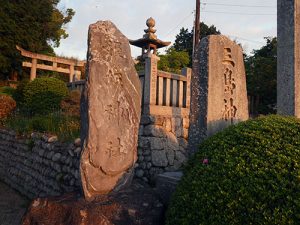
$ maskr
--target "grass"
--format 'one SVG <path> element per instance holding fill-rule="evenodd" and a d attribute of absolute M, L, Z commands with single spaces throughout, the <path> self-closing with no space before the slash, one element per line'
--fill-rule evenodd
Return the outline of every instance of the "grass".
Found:
<path fill-rule="evenodd" d="M 66 116 L 60 113 L 55 113 L 47 115 L 39 116 L 41 115 L 33 116 L 25 116 L 21 114 L 17 114 L 10 117 L 2 121 L 3 126 L 14 130 L 20 134 L 29 134 L 33 132 L 39 132 L 43 133 L 44 132 L 56 135 L 58 136 L 59 140 L 64 141 L 72 141 L 80 136 L 80 121 L 78 117 Z"/>

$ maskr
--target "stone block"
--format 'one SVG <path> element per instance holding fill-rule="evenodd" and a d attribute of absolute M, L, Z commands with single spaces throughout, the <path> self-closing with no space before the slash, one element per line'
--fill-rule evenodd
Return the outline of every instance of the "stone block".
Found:
<path fill-rule="evenodd" d="M 175 151 L 179 149 L 179 145 L 177 137 L 173 134 L 173 133 L 170 132 L 166 133 L 166 138 L 165 145 L 164 149 L 167 150 L 171 149 L 171 150 Z"/>
<path fill-rule="evenodd" d="M 166 132 L 163 128 L 163 127 L 156 125 L 149 125 L 145 127 L 144 128 L 144 134 L 145 136 L 158 137 L 164 137 Z"/>
<path fill-rule="evenodd" d="M 151 153 L 152 159 L 152 163 L 154 166 L 161 167 L 166 167 L 168 165 L 168 161 L 166 153 L 166 151 L 161 151 L 153 150 Z"/>
<path fill-rule="evenodd" d="M 151 150 L 160 150 L 164 149 L 164 143 L 165 139 L 163 138 L 151 137 L 149 138 L 150 146 Z"/>
<path fill-rule="evenodd" d="M 172 130 L 172 122 L 171 118 L 166 118 L 165 121 L 164 126 L 167 132 L 171 132 Z"/>
<path fill-rule="evenodd" d="M 183 127 L 184 128 L 188 129 L 189 127 L 189 119 L 187 118 L 183 118 L 182 122 L 183 124 L 182 123 Z"/>
<path fill-rule="evenodd" d="M 142 115 L 140 120 L 140 124 L 142 125 L 146 125 L 145 126 L 150 124 L 154 124 L 155 118 L 152 116 L 146 115 Z"/>
<path fill-rule="evenodd" d="M 167 153 L 168 165 L 172 165 L 170 166 L 174 165 L 175 153 L 176 152 L 172 149 L 167 149 L 166 152 Z"/>
<path fill-rule="evenodd" d="M 139 128 L 138 135 L 141 136 L 143 135 L 144 126 L 142 125 L 140 125 Z"/>

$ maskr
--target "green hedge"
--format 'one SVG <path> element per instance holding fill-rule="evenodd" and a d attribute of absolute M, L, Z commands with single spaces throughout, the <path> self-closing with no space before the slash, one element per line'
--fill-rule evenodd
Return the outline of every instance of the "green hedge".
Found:
<path fill-rule="evenodd" d="M 24 105 L 29 112 L 33 114 L 47 114 L 55 111 L 60 108 L 60 103 L 63 98 L 67 96 L 68 90 L 64 82 L 55 78 L 37 78 L 31 82 L 26 85 L 23 92 L 24 98 Z"/>
<path fill-rule="evenodd" d="M 291 117 L 270 116 L 244 122 L 229 128 L 208 139 L 201 144 L 198 152 L 190 161 L 185 169 L 183 178 L 178 186 L 176 191 L 172 198 L 167 214 L 166 225 L 251 225 L 273 225 L 300 224 L 300 120 Z"/>

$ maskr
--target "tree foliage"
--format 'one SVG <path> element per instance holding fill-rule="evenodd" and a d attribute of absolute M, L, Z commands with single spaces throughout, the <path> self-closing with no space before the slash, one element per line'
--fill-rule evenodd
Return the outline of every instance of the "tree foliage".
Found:
<path fill-rule="evenodd" d="M 189 65 L 190 59 L 188 53 L 185 51 L 177 51 L 172 47 L 167 50 L 165 55 L 159 55 L 160 59 L 159 63 L 158 64 L 158 69 L 169 72 L 181 73 L 181 69 L 186 67 Z"/>
<path fill-rule="evenodd" d="M 58 8 L 58 4 L 60 0 L 42 0 L 38 1 L 34 0 L 0 0 L 1 5 L 0 10 L 0 74 L 4 74 L 7 75 L 20 66 L 20 58 L 15 46 L 18 45 L 30 51 L 41 53 L 53 53 L 54 52 L 52 47 L 58 47 L 61 39 L 64 39 L 68 37 L 65 29 L 65 25 L 70 22 L 75 12 L 71 9 L 67 9 L 63 11 Z"/>
<path fill-rule="evenodd" d="M 187 28 L 181 28 L 180 32 L 176 37 L 175 41 L 174 46 L 173 46 L 176 51 L 184 51 L 188 52 L 190 59 L 192 59 L 193 47 L 193 32 L 194 34 L 193 28 L 190 32 Z M 221 34 L 219 30 L 213 25 L 209 26 L 207 25 L 203 22 L 201 22 L 200 27 L 200 39 L 201 39 L 209 35 L 217 34 Z M 191 66 L 191 61 L 190 64 Z"/>
<path fill-rule="evenodd" d="M 161 54 L 159 55 L 161 59 L 158 64 L 158 68 L 165 71 L 180 73 L 180 70 L 185 67 L 192 67 L 193 40 L 193 28 L 190 32 L 187 28 L 181 28 L 179 33 L 176 37 L 174 44 L 168 49 L 164 55 Z M 220 31 L 216 29 L 215 25 L 209 26 L 204 23 L 202 21 L 200 25 L 201 32 L 200 39 L 209 35 L 216 34 L 220 34 Z"/>
<path fill-rule="evenodd" d="M 254 96 L 259 99 L 256 111 L 259 114 L 267 114 L 276 112 L 275 111 L 277 88 L 277 38 L 266 37 L 266 44 L 258 50 L 254 50 L 252 56 L 245 56 L 245 63 L 247 78 L 247 90 L 249 95 Z"/>

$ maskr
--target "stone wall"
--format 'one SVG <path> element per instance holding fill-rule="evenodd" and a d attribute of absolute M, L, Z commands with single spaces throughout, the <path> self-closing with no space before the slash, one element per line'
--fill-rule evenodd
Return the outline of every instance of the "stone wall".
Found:
<path fill-rule="evenodd" d="M 58 142 L 56 136 L 48 137 L 33 133 L 30 138 L 22 137 L 18 137 L 15 132 L 2 129 L 0 129 L 0 179 L 24 195 L 31 199 L 36 197 L 55 196 L 61 195 L 63 193 L 81 190 L 81 185 L 79 172 L 80 154 L 81 150 L 80 145 L 80 140 L 77 139 L 74 143 L 67 144 Z"/>
<path fill-rule="evenodd" d="M 147 182 L 152 180 L 158 174 L 169 171 L 178 171 L 187 160 L 187 144 L 189 121 L 188 115 L 184 116 L 178 116 L 143 115 L 141 118 L 138 146 L 138 162 L 136 165 L 135 173 L 136 177 L 143 179 Z"/>

